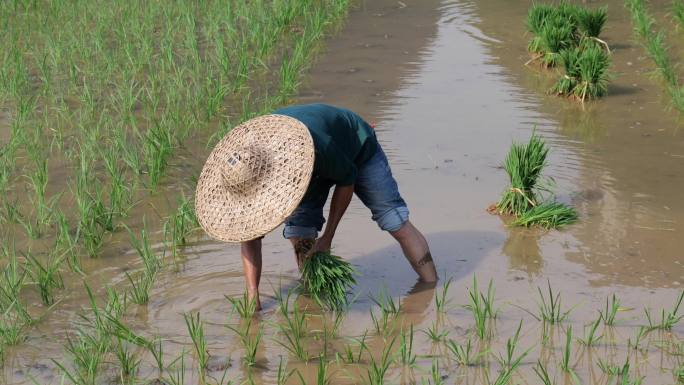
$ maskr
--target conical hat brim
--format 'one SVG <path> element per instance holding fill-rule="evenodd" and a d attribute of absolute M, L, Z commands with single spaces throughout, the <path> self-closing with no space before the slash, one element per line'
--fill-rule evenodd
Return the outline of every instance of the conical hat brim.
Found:
<path fill-rule="evenodd" d="M 196 214 L 200 224 L 207 234 L 216 239 L 227 242 L 240 242 L 254 239 L 264 235 L 277 227 L 296 209 L 307 190 L 313 169 L 315 152 L 312 137 L 307 127 L 300 121 L 291 117 L 271 114 L 251 119 L 235 127 L 215 146 L 204 165 L 197 184 L 195 204 Z M 261 155 L 260 165 L 252 165 L 252 178 L 238 189 L 226 185 L 221 171 L 235 152 L 248 147 Z"/>

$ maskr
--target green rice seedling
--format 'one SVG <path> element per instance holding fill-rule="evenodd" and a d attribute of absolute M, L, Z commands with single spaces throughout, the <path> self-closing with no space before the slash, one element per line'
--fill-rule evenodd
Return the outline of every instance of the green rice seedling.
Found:
<path fill-rule="evenodd" d="M 606 362 L 600 358 L 597 361 L 597 365 L 601 371 L 610 377 L 614 377 L 618 375 L 620 372 L 620 367 L 614 364 Z"/>
<path fill-rule="evenodd" d="M 381 313 L 394 316 L 398 315 L 401 309 L 401 304 L 399 301 L 395 301 L 386 289 L 382 289 L 377 296 L 371 295 L 369 296 L 370 300 L 380 308 Z"/>
<path fill-rule="evenodd" d="M 65 258 L 71 270 L 77 273 L 83 274 L 81 263 L 77 248 L 77 240 L 75 236 L 72 236 L 67 218 L 61 210 L 56 210 L 54 216 L 55 214 L 56 233 L 54 249 L 65 254 Z"/>
<path fill-rule="evenodd" d="M 617 384 L 622 385 L 639 385 L 643 382 L 643 377 L 632 377 L 630 371 L 629 356 L 626 357 L 625 363 L 621 366 L 609 365 L 607 368 L 608 371 L 607 374 L 612 377 L 617 377 Z"/>
<path fill-rule="evenodd" d="M 370 312 L 370 316 L 375 330 L 378 335 L 388 335 L 392 333 L 395 329 L 397 325 L 397 317 L 395 317 L 393 313 L 382 311 L 382 308 L 380 314 L 376 316 L 372 309 Z"/>
<path fill-rule="evenodd" d="M 452 354 L 455 361 L 458 365 L 467 366 L 473 366 L 481 364 L 483 359 L 490 353 L 488 349 L 475 351 L 471 338 L 468 338 L 464 346 L 451 339 L 446 343 L 447 347 Z"/>
<path fill-rule="evenodd" d="M 540 179 L 543 168 L 546 166 L 546 160 L 549 150 L 542 138 L 533 133 L 527 144 L 523 144 L 513 143 L 503 165 L 510 178 L 510 188 L 505 191 L 496 206 L 496 211 L 502 214 L 518 216 L 523 214 L 531 208 L 537 205 L 537 194 L 535 191 L 539 186 Z"/>
<path fill-rule="evenodd" d="M 454 278 L 450 277 L 445 283 L 442 290 L 439 294 L 435 296 L 435 304 L 437 312 L 442 313 L 446 313 L 447 309 L 448 301 L 447 296 L 449 288 Z"/>
<path fill-rule="evenodd" d="M 585 326 L 585 339 L 579 339 L 579 342 L 588 347 L 593 346 L 604 336 L 602 335 L 596 335 L 597 329 L 603 318 L 600 314 L 596 321 L 590 324 L 588 328 Z"/>
<path fill-rule="evenodd" d="M 537 319 L 552 324 L 557 324 L 563 322 L 568 316 L 572 310 L 572 308 L 566 311 L 562 311 L 561 300 L 561 295 L 560 291 L 554 294 L 550 284 L 550 280 L 547 280 L 548 294 L 548 298 L 545 296 L 540 287 L 538 287 L 539 297 L 540 295 L 539 312 Z"/>
<path fill-rule="evenodd" d="M 186 385 L 185 378 L 185 373 L 186 369 L 185 360 L 185 350 L 183 350 L 180 355 L 175 361 L 181 363 L 174 372 L 173 374 L 169 374 L 169 376 L 163 378 L 162 382 L 171 385 Z"/>
<path fill-rule="evenodd" d="M 204 324 L 200 318 L 200 314 L 199 312 L 194 315 L 186 313 L 184 315 L 186 326 L 194 347 L 197 360 L 199 378 L 203 381 L 200 382 L 204 383 L 209 356 L 206 339 L 204 335 Z"/>
<path fill-rule="evenodd" d="M 245 349 L 243 360 L 246 366 L 250 367 L 256 365 L 256 358 L 257 350 L 263 336 L 263 330 L 261 327 L 257 327 L 257 331 L 253 336 L 251 332 L 251 327 L 252 319 L 250 318 L 242 328 L 238 328 L 227 325 L 227 327 L 233 331 L 239 336 L 244 349 Z"/>
<path fill-rule="evenodd" d="M 53 359 L 52 360 L 72 383 L 82 385 L 96 385 L 100 368 L 104 361 L 105 355 L 109 348 L 109 344 L 107 340 L 103 339 L 96 335 L 91 334 L 79 328 L 76 332 L 76 339 L 68 336 L 65 348 L 66 353 L 72 358 L 73 370 L 69 370 L 61 363 Z"/>
<path fill-rule="evenodd" d="M 18 304 L 8 308 L 1 314 L 0 321 L 0 345 L 7 346 L 12 346 L 20 344 L 26 339 L 25 330 L 27 323 L 24 319 L 18 312 L 14 310 L 14 307 L 21 305 Z"/>
<path fill-rule="evenodd" d="M 153 277 L 160 271 L 163 265 L 162 257 L 158 256 L 152 249 L 147 234 L 145 222 L 143 220 L 143 227 L 140 233 L 140 239 L 138 239 L 130 229 L 126 225 L 126 228 L 129 234 L 131 246 L 136 250 L 142 261 L 145 269 L 145 276 Z"/>
<path fill-rule="evenodd" d="M 143 145 L 143 155 L 148 175 L 148 183 L 150 188 L 155 189 L 166 170 L 168 163 L 168 159 L 172 152 L 172 147 L 173 140 L 171 132 L 169 131 L 164 122 L 155 122 L 146 132 L 141 138 Z"/>
<path fill-rule="evenodd" d="M 63 255 L 61 256 L 55 256 L 50 253 L 47 257 L 45 264 L 41 263 L 29 250 L 25 255 L 30 267 L 27 269 L 34 282 L 38 286 L 41 299 L 44 305 L 50 305 L 54 303 L 54 294 L 53 289 L 64 289 L 64 283 L 61 274 L 61 265 L 64 259 Z"/>
<path fill-rule="evenodd" d="M 355 271 L 352 265 L 339 257 L 331 254 L 329 251 L 316 253 L 305 260 L 302 266 L 302 279 L 304 287 L 314 300 L 324 307 L 333 310 L 344 309 L 348 306 L 347 292 L 357 282 L 354 278 Z"/>
<path fill-rule="evenodd" d="M 682 0 L 673 0 L 672 5 L 672 14 L 674 19 L 678 22 L 680 26 L 684 26 L 684 1 Z"/>
<path fill-rule="evenodd" d="M 499 354 L 498 360 L 502 367 L 506 369 L 513 369 L 518 367 L 522 361 L 529 353 L 531 348 L 524 352 L 520 354 L 516 355 L 516 352 L 519 342 L 520 333 L 522 328 L 522 320 L 521 320 L 515 334 L 512 338 L 507 339 L 506 348 L 506 355 Z"/>
<path fill-rule="evenodd" d="M 122 384 L 132 384 L 137 373 L 141 362 L 134 352 L 130 351 L 130 347 L 119 337 L 117 338 L 114 352 L 119 364 L 119 368 L 120 380 Z"/>
<path fill-rule="evenodd" d="M 644 326 L 640 326 L 636 331 L 633 343 L 630 338 L 628 341 L 628 346 L 633 348 L 637 350 L 639 350 L 642 348 L 641 343 L 643 339 L 652 329 L 649 328 Z"/>
<path fill-rule="evenodd" d="M 30 154 L 34 159 L 35 167 L 34 171 L 28 175 L 31 186 L 35 196 L 31 199 L 34 207 L 35 219 L 35 234 L 30 234 L 40 237 L 45 228 L 49 226 L 51 222 L 52 202 L 48 202 L 46 191 L 48 183 L 48 160 L 43 154 Z M 36 149 L 31 151 L 43 151 L 42 149 L 31 146 L 29 148 Z"/>
<path fill-rule="evenodd" d="M 564 347 L 561 363 L 561 369 L 566 372 L 570 373 L 573 372 L 573 368 L 571 367 L 570 360 L 572 352 L 572 328 L 573 327 L 569 326 L 566 332 L 566 341 Z"/>
<path fill-rule="evenodd" d="M 433 322 L 432 326 L 423 331 L 430 339 L 431 341 L 436 342 L 440 342 L 442 341 L 448 336 L 449 332 L 448 330 L 440 331 L 438 326 L 436 322 Z"/>
<path fill-rule="evenodd" d="M 217 79 L 213 79 L 210 77 L 206 77 L 205 82 L 205 88 L 204 92 L 206 96 L 205 107 L 205 118 L 207 122 L 218 113 L 224 98 L 229 89 L 224 83 L 221 75 Z"/>
<path fill-rule="evenodd" d="M 316 385 L 328 385 L 330 381 L 328 371 L 328 363 L 325 359 L 324 356 L 320 356 L 318 361 L 318 365 L 316 381 Z"/>
<path fill-rule="evenodd" d="M 280 312 L 285 321 L 284 325 L 280 323 L 276 325 L 284 337 L 284 339 L 276 339 L 275 341 L 293 355 L 301 360 L 308 361 L 308 353 L 303 344 L 303 339 L 306 334 L 306 313 L 301 311 L 298 306 L 295 305 L 290 313 L 290 298 L 293 292 L 289 290 L 284 298 L 278 291 L 275 296 L 278 299 Z"/>
<path fill-rule="evenodd" d="M 599 311 L 601 319 L 603 319 L 604 325 L 611 326 L 615 324 L 617 313 L 620 309 L 620 302 L 614 293 L 612 298 L 606 298 L 606 305 L 604 311 Z"/>
<path fill-rule="evenodd" d="M 291 332 L 286 326 L 278 324 L 278 327 L 283 335 L 285 339 L 275 339 L 275 342 L 280 345 L 284 348 L 291 354 L 297 358 L 303 361 L 308 361 L 309 357 L 308 352 L 305 347 L 303 341 L 303 336 L 299 336 Z"/>
<path fill-rule="evenodd" d="M 116 152 L 120 156 L 123 161 L 133 173 L 135 175 L 141 175 L 143 172 L 143 162 L 140 156 L 140 151 L 135 143 L 129 139 L 125 129 L 123 127 L 114 130 L 114 137 Z"/>
<path fill-rule="evenodd" d="M 675 368 L 674 367 L 673 374 L 678 383 L 684 383 L 684 364 L 679 364 L 679 366 Z"/>
<path fill-rule="evenodd" d="M 251 319 L 256 312 L 256 297 L 250 299 L 245 291 L 242 296 L 242 297 L 238 299 L 223 295 L 231 303 L 233 311 L 238 313 L 242 319 Z"/>
<path fill-rule="evenodd" d="M 431 364 L 430 377 L 426 380 L 421 378 L 421 383 L 424 385 L 443 385 L 446 377 L 441 375 L 439 367 L 439 360 L 434 358 Z"/>
<path fill-rule="evenodd" d="M 171 239 L 172 251 L 175 257 L 178 247 L 187 244 L 187 238 L 192 231 L 196 230 L 199 226 L 192 204 L 184 196 L 179 199 L 176 211 L 171 217 L 169 222 L 164 225 L 164 232 L 167 237 Z"/>
<path fill-rule="evenodd" d="M 16 247 L 13 241 L 0 245 L 0 250 L 6 262 L 0 271 L 0 309 L 6 309 L 13 306 L 18 300 L 21 290 L 24 285 L 28 271 L 25 269 L 26 265 L 20 264 L 17 256 Z"/>
<path fill-rule="evenodd" d="M 139 305 L 147 304 L 149 300 L 150 296 L 150 291 L 154 283 L 154 276 L 149 276 L 148 274 L 142 273 L 137 274 L 137 278 L 134 279 L 127 271 L 125 274 L 127 278 L 131 285 L 131 288 L 128 293 L 132 302 Z"/>
<path fill-rule="evenodd" d="M 654 330 L 656 329 L 669 330 L 684 318 L 684 314 L 679 315 L 679 309 L 684 299 L 684 289 L 678 297 L 672 310 L 671 311 L 667 311 L 661 308 L 660 321 L 658 322 L 653 318 L 648 308 L 645 309 L 645 313 L 649 324 L 649 329 Z"/>
<path fill-rule="evenodd" d="M 535 373 L 540 380 L 542 384 L 543 385 L 554 385 L 556 384 L 555 377 L 552 381 L 547 370 L 540 360 L 538 360 L 536 365 L 533 369 Z"/>
<path fill-rule="evenodd" d="M 127 309 L 128 305 L 128 296 L 125 292 L 121 294 L 113 288 L 108 285 L 106 289 L 107 295 L 107 300 L 104 311 L 108 315 L 114 318 L 117 318 L 125 313 Z"/>
<path fill-rule="evenodd" d="M 415 325 L 411 324 L 408 331 L 402 330 L 400 334 L 400 342 L 399 353 L 400 363 L 405 366 L 415 366 L 417 358 L 413 351 L 414 331 L 414 326 Z"/>
<path fill-rule="evenodd" d="M 279 303 L 279 308 L 281 315 L 287 323 L 282 326 L 281 330 L 293 335 L 298 339 L 302 339 L 307 334 L 306 312 L 300 310 L 296 304 L 292 307 L 292 311 L 290 311 L 290 304 L 293 302 L 289 301 L 294 291 L 288 289 L 286 297 L 282 297 L 279 292 L 276 293 L 276 297 Z"/>
<path fill-rule="evenodd" d="M 118 159 L 120 155 L 114 146 L 108 146 L 107 148 L 101 151 L 101 157 L 109 178 L 110 191 L 109 194 L 109 211 L 113 214 L 123 216 L 127 210 L 126 207 L 128 205 L 131 195 L 130 189 L 127 185 L 124 174 L 124 170 L 119 165 Z"/>
<path fill-rule="evenodd" d="M 386 374 L 393 361 L 391 353 L 392 348 L 396 340 L 395 336 L 383 349 L 379 360 L 375 359 L 369 350 L 368 353 L 370 360 L 367 369 L 367 377 L 369 385 L 384 385 Z"/>
<path fill-rule="evenodd" d="M 470 310 L 475 320 L 475 330 L 477 335 L 481 338 L 487 338 L 490 334 L 489 325 L 488 321 L 496 318 L 498 312 L 494 307 L 494 292 L 493 281 L 490 280 L 486 295 L 478 289 L 477 277 L 474 274 L 473 279 L 473 286 L 468 291 L 469 304 L 465 305 L 466 309 Z"/>
<path fill-rule="evenodd" d="M 296 373 L 299 372 L 295 369 L 287 371 L 286 365 L 282 357 L 280 357 L 278 368 L 276 374 L 276 385 L 285 385 L 290 378 Z"/>

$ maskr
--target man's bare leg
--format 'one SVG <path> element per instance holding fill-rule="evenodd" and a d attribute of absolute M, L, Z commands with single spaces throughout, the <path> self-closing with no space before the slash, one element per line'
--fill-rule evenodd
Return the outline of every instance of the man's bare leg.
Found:
<path fill-rule="evenodd" d="M 407 221 L 399 230 L 390 233 L 399 243 L 405 256 L 422 281 L 427 282 L 435 282 L 438 278 L 434 262 L 431 255 L 427 241 L 419 230 L 413 226 L 411 222 Z"/>
<path fill-rule="evenodd" d="M 251 300 L 255 298 L 257 310 L 261 310 L 261 306 L 259 296 L 259 291 L 258 289 L 261 275 L 262 265 L 262 245 L 261 238 L 240 243 L 241 245 L 241 253 L 248 297 Z"/>
<path fill-rule="evenodd" d="M 315 239 L 299 238 L 290 238 L 290 242 L 292 243 L 294 249 L 296 261 L 299 269 L 301 271 L 304 261 L 313 247 L 315 243 Z"/>

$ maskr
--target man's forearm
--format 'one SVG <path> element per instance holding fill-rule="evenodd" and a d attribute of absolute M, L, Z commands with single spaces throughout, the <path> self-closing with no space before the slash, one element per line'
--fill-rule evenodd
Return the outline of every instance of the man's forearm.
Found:
<path fill-rule="evenodd" d="M 354 187 L 352 184 L 347 186 L 336 186 L 332 196 L 329 216 L 323 236 L 332 239 L 339 223 L 342 217 L 346 211 L 350 203 L 354 191 Z"/>

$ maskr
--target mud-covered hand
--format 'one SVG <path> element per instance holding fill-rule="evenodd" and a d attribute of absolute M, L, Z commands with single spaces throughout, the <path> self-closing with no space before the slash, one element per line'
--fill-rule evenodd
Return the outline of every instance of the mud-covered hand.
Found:
<path fill-rule="evenodd" d="M 319 252 L 326 252 L 330 250 L 331 249 L 332 237 L 325 234 L 324 234 L 319 238 L 317 239 L 313 248 L 312 247 L 311 255 L 312 255 Z"/>

